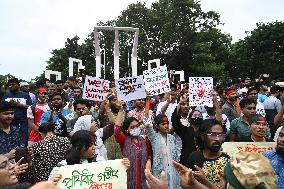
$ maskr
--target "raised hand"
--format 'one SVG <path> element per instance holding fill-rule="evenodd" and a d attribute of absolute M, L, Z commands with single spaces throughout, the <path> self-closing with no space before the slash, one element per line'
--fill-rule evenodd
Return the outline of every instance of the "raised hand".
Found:
<path fill-rule="evenodd" d="M 146 169 L 144 170 L 147 181 L 147 186 L 148 184 L 149 189 L 168 189 L 168 185 L 166 173 L 163 171 L 161 174 L 161 180 L 160 180 L 152 175 L 151 171 L 148 169 Z"/>

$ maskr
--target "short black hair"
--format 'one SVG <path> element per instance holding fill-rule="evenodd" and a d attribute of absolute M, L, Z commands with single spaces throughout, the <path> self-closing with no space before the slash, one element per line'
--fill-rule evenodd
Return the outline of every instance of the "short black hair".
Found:
<path fill-rule="evenodd" d="M 57 84 L 61 84 L 65 83 L 61 80 L 59 80 L 55 81 L 56 86 Z"/>
<path fill-rule="evenodd" d="M 0 113 L 3 112 L 10 110 L 13 110 L 14 106 L 9 102 L 4 101 L 0 103 Z"/>
<path fill-rule="evenodd" d="M 70 78 L 69 76 L 67 80 L 75 82 L 76 80 L 74 76 L 70 76 Z"/>
<path fill-rule="evenodd" d="M 246 106 L 251 104 L 255 104 L 256 106 L 256 101 L 252 99 L 248 98 L 243 98 L 240 102 L 239 104 L 241 109 L 242 109 Z"/>
<path fill-rule="evenodd" d="M 74 101 L 73 106 L 76 111 L 76 108 L 79 103 L 80 104 L 85 104 L 87 108 L 90 108 L 91 106 L 88 100 L 84 99 L 78 99 Z"/>
<path fill-rule="evenodd" d="M 38 130 L 40 133 L 44 133 L 45 134 L 49 132 L 54 132 L 55 128 L 55 125 L 53 123 L 49 122 L 45 122 L 45 123 L 40 124 L 38 128 Z"/>
<path fill-rule="evenodd" d="M 203 120 L 202 123 L 199 128 L 197 132 L 196 143 L 199 149 L 202 150 L 204 149 L 204 140 L 202 138 L 205 134 L 209 133 L 209 132 L 214 125 L 220 125 L 220 127 L 222 127 L 224 135 L 226 133 L 226 129 L 225 131 L 223 126 L 222 126 L 221 122 L 220 122 L 215 119 L 205 119 L 207 120 Z"/>
<path fill-rule="evenodd" d="M 56 92 L 50 95 L 50 99 L 51 101 L 53 97 L 56 96 L 60 96 L 64 102 L 64 100 L 65 100 L 63 95 L 60 93 Z"/>
<path fill-rule="evenodd" d="M 249 94 L 250 93 L 255 90 L 258 92 L 256 88 L 254 87 L 249 87 L 247 93 L 247 97 Z"/>
<path fill-rule="evenodd" d="M 281 88 L 279 85 L 273 85 L 270 89 L 271 94 L 277 94 L 275 93 L 280 92 Z"/>
<path fill-rule="evenodd" d="M 15 83 L 19 84 L 19 80 L 16 78 L 12 78 L 8 80 L 7 84 L 14 83 Z"/>

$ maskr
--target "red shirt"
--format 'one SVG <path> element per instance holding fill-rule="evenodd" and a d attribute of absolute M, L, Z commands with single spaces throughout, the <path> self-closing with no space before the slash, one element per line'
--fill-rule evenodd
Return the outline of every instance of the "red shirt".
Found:
<path fill-rule="evenodd" d="M 41 119 L 42 114 L 50 110 L 48 103 L 40 104 L 42 103 L 37 103 L 33 112 L 32 107 L 33 106 L 29 106 L 28 110 L 27 111 L 27 116 L 28 120 L 32 120 L 37 127 L 40 121 L 40 117 Z M 29 136 L 29 141 L 37 142 L 41 140 L 41 135 L 36 130 L 32 129 Z"/>

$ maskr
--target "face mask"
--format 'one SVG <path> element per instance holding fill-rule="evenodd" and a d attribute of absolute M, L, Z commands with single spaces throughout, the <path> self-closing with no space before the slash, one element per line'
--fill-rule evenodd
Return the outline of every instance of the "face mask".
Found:
<path fill-rule="evenodd" d="M 202 117 L 194 117 L 196 118 L 192 118 L 191 117 L 190 122 L 195 125 L 200 125 L 202 123 L 203 119 Z"/>
<path fill-rule="evenodd" d="M 133 129 L 130 131 L 130 135 L 136 137 L 140 135 L 141 131 L 141 129 L 139 128 L 134 128 L 136 129 Z"/>

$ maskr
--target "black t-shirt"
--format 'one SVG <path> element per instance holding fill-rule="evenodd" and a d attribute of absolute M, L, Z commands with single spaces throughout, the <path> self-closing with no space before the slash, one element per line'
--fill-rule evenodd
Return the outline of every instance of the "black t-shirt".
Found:
<path fill-rule="evenodd" d="M 254 142 L 251 137 L 252 136 L 244 136 L 246 137 L 241 137 L 239 140 L 239 142 Z M 266 142 L 274 142 L 272 139 L 266 138 Z"/>
<path fill-rule="evenodd" d="M 224 169 L 226 165 L 230 160 L 230 156 L 224 153 L 221 154 L 218 158 L 214 159 L 206 159 L 204 156 L 202 151 L 196 151 L 191 153 L 188 159 L 187 167 L 192 169 L 192 170 L 196 171 L 195 167 L 193 166 L 195 165 L 199 166 L 204 171 L 205 175 L 210 182 L 215 184 L 216 186 L 220 187 L 220 183 L 222 175 L 223 175 Z"/>

